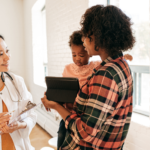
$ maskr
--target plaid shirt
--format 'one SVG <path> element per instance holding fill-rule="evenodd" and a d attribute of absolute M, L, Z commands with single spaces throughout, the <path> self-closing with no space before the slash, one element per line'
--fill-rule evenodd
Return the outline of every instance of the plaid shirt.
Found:
<path fill-rule="evenodd" d="M 121 54 L 111 57 L 109 57 L 105 60 L 98 66 L 94 70 L 93 74 L 87 80 L 86 84 L 82 86 L 77 96 L 75 103 L 74 111 L 66 118 L 65 123 L 66 128 L 68 129 L 66 135 L 65 139 L 60 149 L 63 150 L 90 150 L 94 149 L 99 150 L 120 150 L 123 143 L 127 135 L 130 123 L 132 111 L 133 80 L 132 79 L 131 72 L 127 63 L 123 58 L 122 52 Z"/>

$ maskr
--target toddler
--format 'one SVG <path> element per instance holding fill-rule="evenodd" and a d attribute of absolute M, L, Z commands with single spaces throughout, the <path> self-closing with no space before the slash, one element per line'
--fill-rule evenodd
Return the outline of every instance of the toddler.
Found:
<path fill-rule="evenodd" d="M 72 58 L 74 63 L 69 64 L 65 66 L 63 73 L 63 77 L 73 77 L 78 78 L 80 87 L 86 82 L 87 78 L 87 77 L 91 75 L 94 68 L 100 64 L 100 61 L 90 62 L 89 61 L 90 56 L 88 54 L 83 45 L 82 39 L 82 35 L 81 31 L 74 31 L 70 37 L 69 41 L 69 45 L 71 49 L 72 53 Z M 60 122 L 58 134 L 58 141 L 57 145 L 58 149 L 62 144 L 64 140 L 66 132 L 65 124 L 63 120 L 63 118 Z M 72 110 L 73 104 L 69 103 L 65 103 L 64 106 L 65 107 L 70 111 Z"/>
<path fill-rule="evenodd" d="M 74 31 L 72 35 L 70 36 L 69 45 L 71 49 L 72 53 L 72 58 L 74 63 L 69 64 L 65 66 L 63 73 L 63 77 L 74 77 L 79 79 L 80 88 L 83 85 L 87 78 L 87 77 L 91 75 L 94 68 L 100 64 L 100 61 L 90 62 L 89 61 L 90 56 L 88 54 L 83 45 L 82 39 L 82 35 L 81 31 Z"/>

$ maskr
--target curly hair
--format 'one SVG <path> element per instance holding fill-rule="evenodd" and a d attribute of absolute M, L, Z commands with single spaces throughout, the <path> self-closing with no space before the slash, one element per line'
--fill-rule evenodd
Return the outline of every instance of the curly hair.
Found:
<path fill-rule="evenodd" d="M 81 26 L 81 31 L 84 37 L 88 37 L 91 41 L 91 35 L 94 35 L 95 39 L 95 49 L 97 52 L 99 48 L 101 48 L 105 50 L 110 56 L 115 55 L 121 52 L 126 51 L 133 48 L 135 42 L 135 38 L 133 35 L 131 27 L 132 24 L 130 18 L 123 13 L 119 8 L 110 5 L 105 7 L 102 5 L 96 5 L 86 10 L 85 14 L 82 16 L 80 24 Z"/>
<path fill-rule="evenodd" d="M 70 37 L 69 42 L 69 43 L 70 48 L 72 44 L 77 45 L 83 45 L 82 38 L 82 33 L 79 29 L 78 31 L 74 31 Z"/>
<path fill-rule="evenodd" d="M 1 34 L 0 37 L 0 38 L 4 40 L 4 38 Z"/>

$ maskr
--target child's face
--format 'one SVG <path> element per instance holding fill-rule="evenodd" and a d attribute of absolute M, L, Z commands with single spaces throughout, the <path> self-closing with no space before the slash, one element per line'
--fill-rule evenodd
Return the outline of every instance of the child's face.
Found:
<path fill-rule="evenodd" d="M 72 44 L 71 47 L 72 53 L 72 57 L 74 62 L 77 66 L 81 66 L 89 64 L 88 63 L 89 57 L 87 51 L 85 51 L 83 46 L 81 45 L 76 45 Z"/>

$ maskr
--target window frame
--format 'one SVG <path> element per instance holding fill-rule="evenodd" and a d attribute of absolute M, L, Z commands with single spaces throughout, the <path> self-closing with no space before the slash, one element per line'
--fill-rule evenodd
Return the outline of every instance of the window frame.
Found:
<path fill-rule="evenodd" d="M 48 61 L 47 44 L 47 35 L 46 18 L 46 9 L 45 0 L 37 0 L 33 6 L 32 9 L 32 42 L 33 48 L 32 46 L 33 60 L 33 80 L 34 84 L 39 86 L 46 87 L 45 78 L 48 74 Z M 43 48 L 44 50 L 44 55 L 43 52 Z M 42 22 L 45 21 L 44 23 Z M 44 29 L 42 28 L 45 27 Z M 46 67 L 46 72 L 45 70 Z"/>

